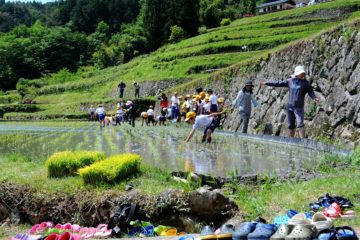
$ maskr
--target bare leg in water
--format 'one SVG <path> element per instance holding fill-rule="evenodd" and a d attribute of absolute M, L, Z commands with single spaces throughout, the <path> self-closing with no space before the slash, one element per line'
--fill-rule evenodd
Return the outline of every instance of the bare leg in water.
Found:
<path fill-rule="evenodd" d="M 298 129 L 300 138 L 305 138 L 305 129 L 306 128 L 302 127 Z"/>
<path fill-rule="evenodd" d="M 289 129 L 289 137 L 294 137 L 295 135 L 295 129 Z"/>

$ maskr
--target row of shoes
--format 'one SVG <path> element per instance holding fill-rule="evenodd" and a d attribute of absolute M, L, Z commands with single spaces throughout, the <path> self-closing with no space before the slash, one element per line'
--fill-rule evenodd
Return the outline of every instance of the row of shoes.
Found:
<path fill-rule="evenodd" d="M 318 202 L 310 203 L 309 205 L 311 209 L 315 212 L 319 211 L 321 208 L 325 208 L 330 206 L 331 204 L 336 203 L 343 209 L 347 208 L 351 208 L 353 206 L 352 202 L 348 199 L 340 196 L 335 196 L 333 197 L 328 193 L 324 195 L 326 196 L 319 197 L 317 201 Z"/>

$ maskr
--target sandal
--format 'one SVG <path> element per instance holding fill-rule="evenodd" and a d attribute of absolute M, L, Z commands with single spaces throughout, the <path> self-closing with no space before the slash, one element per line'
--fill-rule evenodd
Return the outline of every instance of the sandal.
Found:
<path fill-rule="evenodd" d="M 294 225 L 291 225 L 284 224 L 280 225 L 274 235 L 271 236 L 270 240 L 284 240 L 286 236 L 288 236 L 290 234 L 294 227 Z"/>
<path fill-rule="evenodd" d="M 347 226 L 342 226 L 344 227 L 336 227 L 335 229 L 338 235 L 338 240 L 358 240 L 358 238 L 355 231 L 351 227 Z"/>
<path fill-rule="evenodd" d="M 318 231 L 325 229 L 329 229 L 333 227 L 333 224 L 331 220 L 321 213 L 317 212 L 319 213 L 315 213 L 312 219 L 312 224 L 316 227 Z"/>
<path fill-rule="evenodd" d="M 316 235 L 317 231 L 314 225 L 308 224 L 310 225 L 301 224 L 303 225 L 296 225 L 288 236 L 285 237 L 285 240 L 312 240 Z"/>
<path fill-rule="evenodd" d="M 289 226 L 290 225 L 294 225 L 305 224 L 305 225 L 307 224 L 311 224 L 311 222 L 307 217 L 305 213 L 299 213 L 295 215 L 288 221 Z"/>
<path fill-rule="evenodd" d="M 269 240 L 271 236 L 275 233 L 276 229 L 276 226 L 272 224 L 268 224 L 258 223 L 254 231 L 248 235 L 248 240 Z"/>
<path fill-rule="evenodd" d="M 200 239 L 203 240 L 216 240 L 217 238 L 215 234 L 214 235 L 214 231 L 210 226 L 206 226 L 202 228 L 200 235 Z"/>
<path fill-rule="evenodd" d="M 234 234 L 234 229 L 233 225 L 229 224 L 224 224 L 226 225 L 222 225 L 219 230 L 220 230 L 218 234 L 216 234 L 217 239 L 226 240 L 232 240 L 233 232 Z"/>
<path fill-rule="evenodd" d="M 320 231 L 319 231 L 315 239 L 318 240 L 338 240 L 338 238 L 337 233 L 335 229 L 324 229 Z"/>
<path fill-rule="evenodd" d="M 340 218 L 342 214 L 342 211 L 340 206 L 336 203 L 332 203 L 330 206 L 323 210 L 323 214 L 327 217 L 332 218 Z"/>
<path fill-rule="evenodd" d="M 245 222 L 240 225 L 240 226 L 233 234 L 233 240 L 247 240 L 247 236 L 252 232 L 255 230 L 256 226 L 257 223 L 247 222 Z"/>

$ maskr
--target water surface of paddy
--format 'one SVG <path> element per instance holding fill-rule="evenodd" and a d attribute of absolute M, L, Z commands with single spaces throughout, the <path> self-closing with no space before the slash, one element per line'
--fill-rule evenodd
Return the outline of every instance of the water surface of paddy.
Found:
<path fill-rule="evenodd" d="M 218 132 L 213 135 L 213 144 L 201 144 L 202 131 L 197 132 L 190 143 L 184 142 L 190 130 L 190 126 L 184 127 L 167 126 L 163 127 L 142 127 L 138 124 L 134 129 L 128 125 L 116 126 L 111 126 L 100 129 L 97 123 L 91 122 L 1 122 L 0 127 L 0 150 L 2 154 L 13 153 L 21 153 L 34 160 L 43 161 L 54 152 L 68 150 L 97 150 L 106 152 L 107 155 L 126 152 L 139 153 L 143 158 L 145 163 L 153 166 L 167 169 L 173 171 L 193 171 L 198 173 L 222 176 L 228 176 L 235 172 L 241 175 L 264 173 L 279 173 L 313 165 L 321 156 L 324 152 L 313 149 L 295 145 L 249 138 Z"/>

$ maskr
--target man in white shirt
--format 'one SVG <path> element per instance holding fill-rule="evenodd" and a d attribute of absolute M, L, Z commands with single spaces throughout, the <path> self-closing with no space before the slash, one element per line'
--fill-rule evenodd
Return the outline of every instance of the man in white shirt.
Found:
<path fill-rule="evenodd" d="M 178 109 L 179 99 L 179 95 L 176 91 L 173 96 L 171 98 L 171 119 L 174 120 L 174 119 L 177 120 L 179 111 Z"/>
<path fill-rule="evenodd" d="M 197 129 L 205 129 L 202 141 L 203 142 L 206 140 L 207 143 L 211 143 L 211 135 L 214 131 L 218 125 L 214 119 L 215 119 L 215 117 L 220 115 L 224 112 L 220 112 L 212 113 L 208 115 L 202 115 L 196 116 L 196 112 L 187 112 L 185 122 L 190 123 L 188 124 L 193 124 L 193 127 L 187 139 L 186 138 L 186 142 L 189 142 L 192 137 Z"/>
<path fill-rule="evenodd" d="M 101 106 L 103 105 L 99 105 L 97 109 L 96 108 L 95 113 L 98 117 L 100 123 L 100 127 L 105 127 L 105 109 Z"/>

